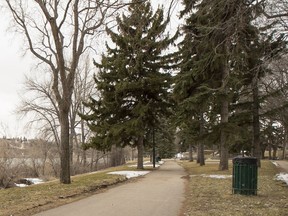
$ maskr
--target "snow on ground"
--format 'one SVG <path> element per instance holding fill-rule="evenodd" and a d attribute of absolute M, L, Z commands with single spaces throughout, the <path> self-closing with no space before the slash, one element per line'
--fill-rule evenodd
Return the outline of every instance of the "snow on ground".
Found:
<path fill-rule="evenodd" d="M 220 179 L 232 178 L 232 175 L 203 175 L 203 177 L 213 178 Z"/>
<path fill-rule="evenodd" d="M 288 185 L 288 173 L 278 173 L 280 174 L 276 174 L 274 179 L 279 181 L 283 181 L 284 182 Z M 273 164 L 277 167 L 281 166 L 275 161 L 272 161 Z"/>
<path fill-rule="evenodd" d="M 279 167 L 279 164 L 275 161 L 270 161 L 277 167 Z"/>
<path fill-rule="evenodd" d="M 23 184 L 17 184 L 15 183 L 16 188 L 17 187 L 22 187 L 20 188 L 24 187 L 27 187 L 29 185 Z"/>
<path fill-rule="evenodd" d="M 219 179 L 232 178 L 232 175 L 211 175 L 203 174 L 201 175 L 191 175 L 191 177 L 195 176 L 199 176 L 209 178 L 215 178 Z M 283 181 L 284 182 L 288 185 L 288 173 L 280 173 L 275 176 L 275 180 Z M 279 167 L 279 165 L 276 161 L 272 161 L 273 164 L 277 167 Z"/>
<path fill-rule="evenodd" d="M 142 176 L 143 176 L 149 173 L 151 171 L 117 171 L 113 172 L 109 172 L 108 174 L 114 174 L 121 175 L 125 175 L 128 179 L 137 177 Z M 153 163 L 152 163 L 148 161 L 147 161 L 143 163 L 144 167 L 153 167 Z M 163 163 L 164 165 L 164 161 L 160 161 L 155 164 L 155 167 L 158 167 L 162 165 Z M 135 167 L 138 165 L 130 165 L 132 166 L 128 166 L 131 167 Z"/>
<path fill-rule="evenodd" d="M 278 175 L 277 173 L 274 179 L 278 181 L 282 181 L 286 183 L 288 186 L 288 173 L 279 173 Z M 279 167 L 279 165 L 276 161 L 272 161 L 273 164 L 277 167 Z"/>
<path fill-rule="evenodd" d="M 153 163 L 152 163 L 148 161 L 144 162 L 143 166 L 144 164 L 144 167 L 153 167 Z M 159 167 L 160 166 L 165 163 L 163 162 L 165 161 L 160 161 L 156 163 L 155 166 L 155 167 Z M 138 165 L 130 165 L 132 166 L 128 166 L 131 167 L 135 167 Z"/>
<path fill-rule="evenodd" d="M 207 178 L 212 178 L 221 179 L 232 178 L 232 175 L 210 175 L 202 174 L 200 175 L 190 175 L 191 177 L 195 176 L 199 176 Z"/>
<path fill-rule="evenodd" d="M 286 183 L 288 186 L 288 173 L 278 173 L 280 174 L 276 174 L 275 179 L 276 180 L 282 181 Z"/>
<path fill-rule="evenodd" d="M 31 183 L 31 185 L 38 184 L 40 184 L 44 182 L 42 179 L 36 178 L 27 178 L 23 179 L 26 180 L 26 181 Z M 17 184 L 15 182 L 15 186 L 18 187 L 26 187 L 30 185 L 27 184 L 21 184 L 23 183 Z"/>
<path fill-rule="evenodd" d="M 27 178 L 25 179 L 32 182 L 32 184 L 40 184 L 45 182 L 41 179 L 37 178 Z"/>
<path fill-rule="evenodd" d="M 149 173 L 151 171 L 117 171 L 113 172 L 109 172 L 108 174 L 111 174 L 122 175 L 126 176 L 127 179 L 133 178 L 141 176 L 143 176 Z"/>

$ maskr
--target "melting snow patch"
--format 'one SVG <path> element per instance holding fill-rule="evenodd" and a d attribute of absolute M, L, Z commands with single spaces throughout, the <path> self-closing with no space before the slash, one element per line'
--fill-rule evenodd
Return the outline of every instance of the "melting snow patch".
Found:
<path fill-rule="evenodd" d="M 279 173 L 281 174 L 277 174 L 275 177 L 276 180 L 282 181 L 286 183 L 288 186 L 288 173 Z"/>
<path fill-rule="evenodd" d="M 23 184 L 19 184 L 15 183 L 15 186 L 18 187 L 27 187 L 29 185 Z"/>
<path fill-rule="evenodd" d="M 152 163 L 148 161 L 144 162 L 143 166 L 146 167 L 153 167 L 153 163 Z M 164 164 L 164 161 L 160 161 L 156 163 L 155 166 L 155 167 L 159 167 L 160 165 Z M 128 166 L 131 167 L 137 167 L 137 165 L 130 165 L 132 166 Z"/>
<path fill-rule="evenodd" d="M 44 182 L 42 179 L 36 178 L 27 178 L 25 179 L 32 182 L 32 184 L 40 184 Z"/>
<path fill-rule="evenodd" d="M 207 178 L 212 178 L 221 179 L 232 178 L 232 175 L 209 175 L 203 174 L 201 175 L 191 175 L 191 177 L 195 176 L 199 176 Z"/>
<path fill-rule="evenodd" d="M 125 177 L 129 179 L 132 178 L 142 176 L 147 174 L 151 171 L 116 171 L 114 172 L 109 172 L 108 174 L 124 175 L 127 176 Z"/>
<path fill-rule="evenodd" d="M 17 187 L 26 187 L 30 185 L 36 184 L 40 184 L 44 182 L 42 179 L 36 178 L 24 178 L 19 181 L 22 183 L 17 184 L 16 182 L 15 185 Z"/>
<path fill-rule="evenodd" d="M 212 178 L 221 179 L 232 178 L 232 175 L 204 175 L 204 177 Z"/>
<path fill-rule="evenodd" d="M 273 161 L 271 162 L 277 167 L 279 167 L 279 164 L 277 162 Z"/>

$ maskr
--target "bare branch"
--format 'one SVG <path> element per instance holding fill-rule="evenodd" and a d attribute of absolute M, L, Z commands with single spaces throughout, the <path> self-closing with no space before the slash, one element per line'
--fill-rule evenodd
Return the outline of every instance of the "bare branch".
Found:
<path fill-rule="evenodd" d="M 32 100 L 27 102 L 24 111 L 28 111 L 28 108 L 39 116 L 48 123 L 51 127 L 57 123 L 60 125 L 60 129 L 61 145 L 61 166 L 65 179 L 61 177 L 61 182 L 66 183 L 70 183 L 70 177 L 68 180 L 67 175 L 70 175 L 69 159 L 70 155 L 69 135 L 72 125 L 69 124 L 69 116 L 71 117 L 70 121 L 74 124 L 79 103 L 73 105 L 73 94 L 78 73 L 80 72 L 79 67 L 83 53 L 91 46 L 91 41 L 95 41 L 97 34 L 104 28 L 103 25 L 112 19 L 116 11 L 128 4 L 122 4 L 122 1 L 118 0 L 107 1 L 103 0 L 88 0 L 84 1 L 76 0 L 68 0 L 64 1 L 56 0 L 36 0 L 32 1 L 16 0 L 5 0 L 8 6 L 16 25 L 24 35 L 28 43 L 29 49 L 34 56 L 39 59 L 40 63 L 45 63 L 51 73 L 51 78 L 52 84 L 48 86 L 30 82 L 30 91 L 35 92 L 41 96 L 37 96 Z M 49 101 L 50 106 L 44 106 L 38 102 Z M 25 8 L 22 2 L 26 3 Z M 73 113 L 70 112 L 72 108 Z M 54 111 L 49 110 L 50 108 Z"/>

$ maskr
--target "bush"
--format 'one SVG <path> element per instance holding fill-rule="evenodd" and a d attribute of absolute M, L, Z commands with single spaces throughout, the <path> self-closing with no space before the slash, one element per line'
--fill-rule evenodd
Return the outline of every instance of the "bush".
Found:
<path fill-rule="evenodd" d="M 13 163 L 13 159 L 2 158 L 1 160 L 0 158 L 0 188 L 9 188 L 14 186 L 14 183 L 17 178 L 17 166 L 15 167 Z"/>

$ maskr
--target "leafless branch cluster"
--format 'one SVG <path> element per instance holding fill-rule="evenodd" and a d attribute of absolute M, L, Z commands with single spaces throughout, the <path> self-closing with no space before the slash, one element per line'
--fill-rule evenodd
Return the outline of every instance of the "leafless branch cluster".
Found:
<path fill-rule="evenodd" d="M 28 81 L 29 88 L 38 92 L 41 96 L 26 104 L 24 110 L 31 109 L 39 115 L 41 119 L 45 119 L 48 125 L 52 128 L 59 122 L 60 128 L 60 134 L 57 138 L 61 148 L 61 170 L 60 181 L 63 183 L 70 183 L 70 143 L 72 139 L 69 134 L 71 127 L 69 120 L 70 111 L 71 109 L 77 74 L 82 70 L 79 67 L 83 53 L 87 51 L 96 37 L 104 28 L 106 23 L 110 21 L 120 8 L 121 9 L 127 4 L 120 0 L 89 0 L 85 1 L 77 0 L 37 0 L 33 1 L 19 0 L 6 0 L 7 5 L 12 15 L 17 30 L 23 35 L 27 42 L 28 49 L 44 66 L 47 69 L 51 72 L 51 85 L 47 89 L 47 85 L 39 86 L 36 82 Z M 51 104 L 47 106 L 37 105 L 36 100 L 42 101 L 43 97 L 47 97 Z M 56 138 L 57 129 L 54 130 L 54 135 Z"/>

